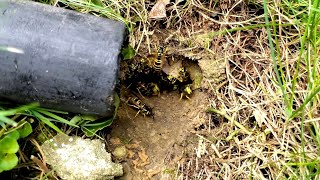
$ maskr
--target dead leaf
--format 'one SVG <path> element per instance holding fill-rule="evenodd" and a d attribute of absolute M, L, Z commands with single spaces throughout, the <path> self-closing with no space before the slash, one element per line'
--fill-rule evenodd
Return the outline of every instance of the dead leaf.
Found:
<path fill-rule="evenodd" d="M 149 164 L 150 164 L 149 157 L 146 153 L 145 149 L 143 148 L 142 147 L 141 151 L 138 152 L 138 158 L 134 160 L 132 160 L 132 164 L 133 163 L 135 167 L 143 167 Z"/>
<path fill-rule="evenodd" d="M 141 152 L 138 152 L 138 155 L 140 159 L 144 162 L 150 162 L 148 161 L 149 157 L 146 153 L 146 152 L 143 148 Z"/>
<path fill-rule="evenodd" d="M 120 139 L 117 137 L 112 137 L 110 140 L 110 142 L 111 144 L 116 145 L 122 144 Z"/>
<path fill-rule="evenodd" d="M 39 159 L 36 157 L 32 155 L 31 154 L 31 158 L 30 159 L 38 165 L 42 172 L 46 173 L 50 171 L 49 170 L 44 162 Z"/>
<path fill-rule="evenodd" d="M 159 170 L 151 169 L 147 171 L 148 176 L 150 179 L 154 176 L 162 172 L 160 171 L 162 170 Z"/>
<path fill-rule="evenodd" d="M 259 109 L 255 109 L 253 112 L 253 116 L 254 116 L 258 126 L 261 127 L 266 123 L 265 120 L 267 115 L 263 111 Z"/>
<path fill-rule="evenodd" d="M 161 19 L 166 17 L 166 4 L 167 6 L 170 2 L 170 0 L 158 0 L 154 6 L 152 8 L 149 14 L 149 18 L 152 19 Z"/>
<path fill-rule="evenodd" d="M 177 156 L 173 159 L 173 163 L 174 161 L 175 163 L 179 161 L 183 158 L 183 155 L 179 155 Z"/>
<path fill-rule="evenodd" d="M 131 159 L 134 157 L 135 153 L 134 151 L 130 150 L 128 150 L 127 155 L 128 158 Z"/>

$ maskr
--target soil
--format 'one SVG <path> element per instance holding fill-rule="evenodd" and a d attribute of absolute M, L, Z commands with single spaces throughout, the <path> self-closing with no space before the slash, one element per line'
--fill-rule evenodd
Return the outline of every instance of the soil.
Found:
<path fill-rule="evenodd" d="M 137 111 L 126 104 L 126 102 L 122 102 L 118 113 L 118 118 L 114 123 L 109 138 L 109 144 L 112 144 L 112 148 L 118 147 L 124 144 L 128 151 L 127 156 L 122 163 L 124 167 L 125 175 L 118 179 L 164 179 L 172 177 L 175 173 L 176 165 L 183 157 L 185 148 L 184 145 L 190 133 L 207 119 L 205 111 L 209 107 L 207 94 L 203 92 L 195 91 L 193 95 L 190 99 L 185 99 L 179 100 L 180 96 L 178 92 L 163 93 L 158 97 L 153 97 L 142 100 L 151 106 L 154 112 L 154 118 L 150 117 L 145 117 L 139 113 L 135 118 Z"/>

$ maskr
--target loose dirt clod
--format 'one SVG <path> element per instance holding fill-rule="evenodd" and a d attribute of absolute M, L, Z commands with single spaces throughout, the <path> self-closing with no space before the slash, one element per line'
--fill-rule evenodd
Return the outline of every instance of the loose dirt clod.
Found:
<path fill-rule="evenodd" d="M 113 157 L 114 155 L 117 160 L 121 160 L 125 158 L 127 155 L 127 150 L 125 146 L 118 146 L 120 147 L 116 147 L 112 153 Z"/>

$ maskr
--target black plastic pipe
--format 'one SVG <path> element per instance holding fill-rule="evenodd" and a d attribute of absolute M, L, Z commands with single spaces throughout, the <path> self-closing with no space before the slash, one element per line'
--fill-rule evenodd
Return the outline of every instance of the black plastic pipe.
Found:
<path fill-rule="evenodd" d="M 119 54 L 125 34 L 125 25 L 119 22 L 98 17 L 91 15 L 86 15 L 69 10 L 63 9 L 29 1 L 9 0 L 0 0 L 0 98 L 11 100 L 20 103 L 40 102 L 40 106 L 77 113 L 90 114 L 95 114 L 104 116 L 112 114 L 113 110 L 114 92 L 118 76 L 119 60 Z"/>

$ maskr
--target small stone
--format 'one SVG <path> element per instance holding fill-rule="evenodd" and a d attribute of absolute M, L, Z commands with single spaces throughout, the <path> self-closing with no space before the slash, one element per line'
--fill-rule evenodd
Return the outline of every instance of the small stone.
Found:
<path fill-rule="evenodd" d="M 71 137 L 63 134 L 59 134 L 53 138 L 53 140 L 46 141 L 42 146 L 42 149 L 44 153 L 47 163 L 51 165 L 61 179 L 76 180 L 101 180 L 114 179 L 115 176 L 123 176 L 123 169 L 121 165 L 116 163 L 113 163 L 111 159 L 111 154 L 105 151 L 105 147 L 104 143 L 100 140 L 96 139 L 97 140 L 83 139 L 80 137 L 75 136 Z M 69 139 L 72 138 L 72 141 Z"/>
<path fill-rule="evenodd" d="M 127 154 L 127 150 L 125 146 L 120 146 L 116 148 L 115 148 L 113 152 L 112 153 L 115 157 L 116 158 L 120 160 L 125 158 Z"/>

